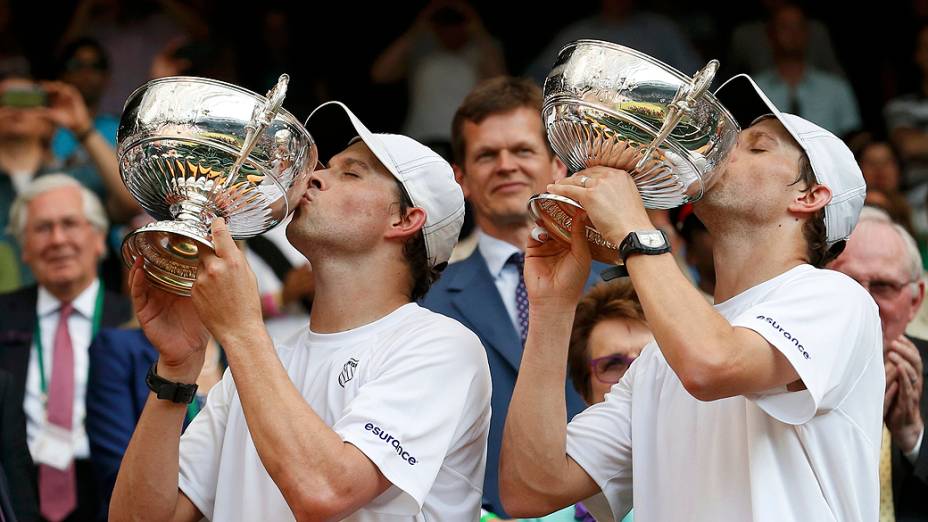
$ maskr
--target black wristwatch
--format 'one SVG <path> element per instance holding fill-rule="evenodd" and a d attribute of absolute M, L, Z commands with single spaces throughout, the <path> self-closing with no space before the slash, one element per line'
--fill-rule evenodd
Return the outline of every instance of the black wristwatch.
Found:
<path fill-rule="evenodd" d="M 197 384 L 186 384 L 169 381 L 156 374 L 157 361 L 150 367 L 145 380 L 148 388 L 154 392 L 158 399 L 167 400 L 177 403 L 186 404 L 190 404 L 196 398 Z"/>
<path fill-rule="evenodd" d="M 619 253 L 624 263 L 630 255 L 636 254 L 655 255 L 667 253 L 671 251 L 671 247 L 668 239 L 665 233 L 661 230 L 643 230 L 630 232 L 619 245 Z"/>

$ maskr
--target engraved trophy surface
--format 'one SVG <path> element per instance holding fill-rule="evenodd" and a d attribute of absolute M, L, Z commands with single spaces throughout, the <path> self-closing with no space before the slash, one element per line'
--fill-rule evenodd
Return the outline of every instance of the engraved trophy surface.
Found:
<path fill-rule="evenodd" d="M 571 173 L 595 166 L 605 166 L 625 170 L 633 177 L 646 209 L 668 209 L 699 199 L 712 184 L 716 170 L 733 147 L 740 128 L 732 116 L 708 90 L 718 68 L 715 59 L 690 78 L 652 57 L 629 48 L 603 41 L 581 40 L 569 44 L 562 49 L 544 84 L 543 118 L 550 145 Z M 554 239 L 569 242 L 574 217 L 581 208 L 578 203 L 568 198 L 547 193 L 534 196 L 529 202 L 529 211 L 536 222 L 546 228 Z M 590 225 L 585 231 L 593 258 L 606 263 L 621 263 L 617 245 L 606 240 Z"/>
<path fill-rule="evenodd" d="M 289 76 L 282 75 L 276 86 L 265 97 L 228 83 L 197 77 L 169 77 L 151 81 L 136 90 L 127 100 L 119 125 L 117 151 L 121 176 L 130 193 L 156 221 L 137 229 L 126 237 L 122 246 L 122 259 L 130 267 L 138 257 L 144 258 L 143 271 L 156 286 L 179 295 L 189 295 L 196 277 L 200 248 L 212 249 L 210 223 L 216 217 L 224 217 L 234 239 L 243 239 L 263 233 L 281 222 L 296 208 L 305 186 L 304 180 L 316 165 L 318 154 L 314 140 L 300 122 L 282 107 Z"/>

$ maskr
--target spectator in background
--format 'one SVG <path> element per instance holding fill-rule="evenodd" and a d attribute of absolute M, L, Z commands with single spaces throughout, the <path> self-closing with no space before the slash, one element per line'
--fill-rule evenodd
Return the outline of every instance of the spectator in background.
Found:
<path fill-rule="evenodd" d="M 928 25 L 921 27 L 917 35 L 913 60 L 920 73 L 920 83 L 917 92 L 905 94 L 889 101 L 884 110 L 884 115 L 891 140 L 899 154 L 904 166 L 901 184 L 905 187 L 908 199 L 913 208 L 914 226 L 918 237 L 924 237 L 928 232 L 928 211 L 926 211 L 926 198 L 928 198 L 928 103 L 925 98 L 928 94 Z"/>
<path fill-rule="evenodd" d="M 885 192 L 898 192 L 900 188 L 900 166 L 895 152 L 891 144 L 885 141 L 872 139 L 859 145 L 855 151 L 855 155 L 867 185 L 868 190 L 873 189 Z"/>
<path fill-rule="evenodd" d="M 0 232 L 0 291 L 8 291 L 32 281 L 32 276 L 25 264 L 21 262 L 17 245 L 5 229 L 13 199 L 34 179 L 63 169 L 54 161 L 50 146 L 53 133 L 58 126 L 68 129 L 75 135 L 90 158 L 92 165 L 75 166 L 64 171 L 105 201 L 111 221 L 121 222 L 140 212 L 138 205 L 126 189 L 120 177 L 115 152 L 107 140 L 94 129 L 89 112 L 76 88 L 60 82 L 42 82 L 38 84 L 27 78 L 10 78 L 0 82 Z"/>
<path fill-rule="evenodd" d="M 928 443 L 925 439 L 924 420 L 928 414 L 928 398 L 924 387 L 925 373 L 924 361 L 928 355 L 928 341 L 905 335 L 906 327 L 916 316 L 925 294 L 922 263 L 915 241 L 902 227 L 892 222 L 886 214 L 871 208 L 864 208 L 844 251 L 829 267 L 844 273 L 856 280 L 868 290 L 878 306 L 883 332 L 884 362 L 886 366 L 886 388 L 884 402 L 884 431 L 880 470 L 881 494 L 881 520 L 920 521 L 928 519 Z M 894 518 L 884 518 L 884 513 L 894 513 Z"/>
<path fill-rule="evenodd" d="M 912 236 L 922 236 L 915 231 L 915 220 L 919 218 L 922 230 L 928 227 L 928 218 L 925 214 L 926 206 L 924 201 L 915 201 L 910 203 L 900 190 L 901 170 L 897 156 L 891 143 L 871 138 L 859 144 L 853 150 L 867 185 L 867 196 L 864 204 L 877 207 L 887 212 L 895 223 L 900 223 Z M 917 213 L 912 211 L 918 209 Z"/>
<path fill-rule="evenodd" d="M 104 250 L 104 237 L 107 221 L 101 204 L 94 194 L 71 177 L 63 175 L 47 175 L 32 183 L 19 195 L 10 212 L 11 227 L 23 251 L 23 257 L 35 275 L 38 284 L 0 295 L 0 368 L 12 374 L 14 379 L 13 395 L 26 414 L 27 438 L 32 457 L 38 466 L 38 488 L 41 513 L 47 520 L 97 520 L 101 514 L 87 430 L 85 395 L 92 385 L 88 380 L 90 360 L 89 347 L 99 328 L 119 325 L 131 318 L 131 305 L 124 296 L 105 290 L 97 277 L 97 267 Z"/>
<path fill-rule="evenodd" d="M 288 90 L 285 104 L 292 114 L 307 114 L 322 102 L 333 98 L 330 91 L 331 67 L 327 65 L 328 60 L 342 60 L 343 56 L 332 53 L 313 52 L 308 55 L 313 67 L 307 67 L 303 61 L 307 56 L 304 49 L 321 47 L 329 39 L 324 32 L 301 30 L 305 22 L 302 17 L 292 15 L 286 7 L 277 5 L 268 7 L 262 14 L 258 25 L 259 35 L 254 39 L 249 39 L 236 49 L 237 66 L 242 85 L 256 92 L 263 93 L 276 83 L 282 73 L 290 74 L 293 89 Z"/>
<path fill-rule="evenodd" d="M 566 173 L 566 168 L 549 148 L 541 117 L 542 92 L 531 80 L 499 77 L 482 82 L 467 96 L 455 115 L 452 126 L 455 175 L 473 209 L 478 230 L 476 250 L 464 260 L 450 265 L 422 301 L 424 307 L 456 319 L 478 335 L 487 353 L 493 388 L 486 476 L 483 489 L 484 506 L 489 511 L 505 518 L 499 497 L 497 470 L 503 426 L 517 376 L 527 329 L 528 312 L 522 273 L 523 254 L 532 224 L 527 208 L 529 198 Z M 566 381 L 568 414 L 572 416 L 583 409 L 583 402 Z M 591 286 L 596 277 L 592 276 L 586 285 Z"/>
<path fill-rule="evenodd" d="M 105 51 L 99 43 L 89 38 L 81 38 L 66 45 L 60 55 L 58 67 L 60 80 L 75 87 L 79 92 L 93 120 L 93 126 L 112 146 L 116 146 L 116 137 L 119 124 L 119 119 L 117 115 L 99 112 L 99 106 L 101 98 L 109 82 L 110 76 L 109 62 Z M 52 150 L 58 160 L 67 166 L 90 163 L 89 159 L 72 132 L 64 128 L 59 128 L 52 139 Z"/>
<path fill-rule="evenodd" d="M 766 12 L 766 19 L 747 22 L 737 26 L 733 31 L 727 60 L 722 64 L 725 69 L 734 73 L 746 73 L 754 75 L 773 68 L 775 64 L 773 47 L 768 36 L 775 12 L 789 4 L 788 0 L 760 0 Z M 830 34 L 825 24 L 818 20 L 809 18 L 807 22 L 807 35 L 808 41 L 806 57 L 807 63 L 819 70 L 838 76 L 844 77 L 845 73 L 835 53 Z"/>
<path fill-rule="evenodd" d="M 643 310 L 630 280 L 624 279 L 595 285 L 578 303 L 568 350 L 568 370 L 574 387 L 588 405 L 602 402 L 605 396 L 622 377 L 629 366 L 649 342 L 653 341 L 653 336 L 645 321 Z"/>
<path fill-rule="evenodd" d="M 894 144 L 898 149 L 906 166 L 907 184 L 911 185 L 920 182 L 928 181 L 928 103 L 924 102 L 928 94 L 928 24 L 919 30 L 913 56 L 913 60 L 920 73 L 921 82 L 916 92 L 906 94 L 890 100 L 884 110 L 887 128 Z"/>
<path fill-rule="evenodd" d="M 601 0 L 600 11 L 596 15 L 579 20 L 567 26 L 552 39 L 550 44 L 537 56 L 527 70 L 527 74 L 541 85 L 555 61 L 558 53 L 565 44 L 580 39 L 600 39 L 630 47 L 654 57 L 676 68 L 685 74 L 692 75 L 703 65 L 690 43 L 674 22 L 668 18 L 652 12 L 637 9 L 637 2 L 633 0 Z"/>
<path fill-rule="evenodd" d="M 190 6 L 178 0 L 80 0 L 61 39 L 63 44 L 84 36 L 94 37 L 104 47 L 110 60 L 111 70 L 119 72 L 112 79 L 100 101 L 99 110 L 105 113 L 120 114 L 125 101 L 132 91 L 149 79 L 150 65 L 168 43 L 181 37 L 202 35 L 209 27 Z"/>
<path fill-rule="evenodd" d="M 505 73 L 505 64 L 500 46 L 487 31 L 475 10 L 464 0 L 432 0 L 419 14 L 411 28 L 386 48 L 374 62 L 371 69 L 371 77 L 374 83 L 391 83 L 406 79 L 409 90 L 409 106 L 403 132 L 449 156 L 450 126 L 455 110 L 478 81 Z"/>
<path fill-rule="evenodd" d="M 774 63 L 773 67 L 755 76 L 755 80 L 774 104 L 786 112 L 800 116 L 817 124 L 837 135 L 843 135 L 860 127 L 860 117 L 856 98 L 849 84 L 843 78 L 817 68 L 808 60 L 809 42 L 809 24 L 803 11 L 797 5 L 787 4 L 774 11 L 768 28 L 768 36 L 773 53 Z"/>

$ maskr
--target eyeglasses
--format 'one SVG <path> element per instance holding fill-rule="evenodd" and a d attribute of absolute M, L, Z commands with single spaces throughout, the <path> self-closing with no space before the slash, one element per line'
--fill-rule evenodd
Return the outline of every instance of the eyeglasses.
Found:
<path fill-rule="evenodd" d="M 874 279 L 875 280 L 858 281 L 871 295 L 875 299 L 889 300 L 894 298 L 907 286 L 917 281 L 917 280 L 901 282 L 890 281 L 886 280 Z"/>
<path fill-rule="evenodd" d="M 73 218 L 66 218 L 59 221 L 40 221 L 35 223 L 28 227 L 27 231 L 32 234 L 44 238 L 51 236 L 56 227 L 60 227 L 65 236 L 70 236 L 85 227 L 90 225 L 90 221 Z"/>
<path fill-rule="evenodd" d="M 590 360 L 589 364 L 592 372 L 596 379 L 605 384 L 613 384 L 618 383 L 631 364 L 636 358 L 636 356 L 626 356 L 619 353 L 610 355 Z"/>

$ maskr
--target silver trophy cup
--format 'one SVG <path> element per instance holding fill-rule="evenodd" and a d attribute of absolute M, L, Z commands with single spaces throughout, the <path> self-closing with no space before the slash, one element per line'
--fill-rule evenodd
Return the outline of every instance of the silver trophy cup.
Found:
<path fill-rule="evenodd" d="M 603 41 L 581 40 L 564 46 L 545 82 L 543 116 L 548 138 L 554 151 L 572 173 L 594 166 L 605 166 L 625 170 L 633 177 L 646 209 L 668 209 L 699 199 L 712 184 L 716 170 L 733 146 L 740 128 L 733 117 L 708 90 L 719 64 L 714 60 L 690 78 L 654 58 L 629 48 Z M 554 239 L 570 242 L 574 217 L 582 206 L 568 198 L 547 193 L 534 196 L 529 202 L 529 211 L 536 222 L 546 228 Z M 617 245 L 607 241 L 593 226 L 587 226 L 585 232 L 594 259 L 608 263 L 621 263 Z"/>
<path fill-rule="evenodd" d="M 122 244 L 122 258 L 130 267 L 138 257 L 144 258 L 144 271 L 157 287 L 179 295 L 189 295 L 196 277 L 200 248 L 212 249 L 210 225 L 215 217 L 225 218 L 232 237 L 242 239 L 261 234 L 279 223 L 294 210 L 305 187 L 305 179 L 315 166 L 318 155 L 314 140 L 298 120 L 281 107 L 289 78 L 283 74 L 276 86 L 264 97 L 233 85 L 211 79 L 190 77 L 171 77 L 153 80 L 136 90 L 127 100 L 119 125 L 117 152 L 121 176 L 130 193 L 156 221 L 129 234 Z"/>

